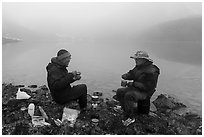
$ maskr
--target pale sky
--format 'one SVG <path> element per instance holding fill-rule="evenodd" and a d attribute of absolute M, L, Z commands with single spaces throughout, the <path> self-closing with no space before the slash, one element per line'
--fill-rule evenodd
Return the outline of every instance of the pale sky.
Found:
<path fill-rule="evenodd" d="M 2 5 L 2 13 L 3 21 L 6 17 L 8 19 L 12 19 L 12 21 L 22 25 L 23 26 L 31 29 L 35 29 L 56 30 L 61 31 L 65 30 L 76 31 L 76 30 L 85 32 L 92 31 L 96 31 L 106 29 L 110 29 L 124 31 L 128 32 L 137 30 L 142 29 L 155 24 L 170 20 L 187 17 L 189 16 L 200 15 L 202 14 L 202 3 L 190 3 L 184 2 L 180 3 L 176 2 L 172 3 L 167 2 L 163 3 L 153 2 L 140 3 L 136 2 L 127 3 L 123 2 L 107 3 L 87 3 L 89 2 L 81 3 L 83 2 L 75 3 L 36 3 L 19 3 L 21 2 L 16 3 L 12 2 L 8 3 L 3 2 Z"/>

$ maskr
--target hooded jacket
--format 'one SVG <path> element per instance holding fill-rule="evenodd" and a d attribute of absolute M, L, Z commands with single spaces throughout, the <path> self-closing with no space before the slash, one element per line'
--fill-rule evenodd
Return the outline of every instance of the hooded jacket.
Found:
<path fill-rule="evenodd" d="M 146 93 L 147 96 L 151 97 L 155 91 L 155 89 L 157 85 L 158 77 L 160 73 L 160 72 L 159 68 L 155 65 L 151 64 L 153 63 L 148 61 L 147 62 L 141 65 L 137 66 L 137 65 L 131 70 L 127 73 L 123 75 L 122 76 L 123 79 L 128 80 L 133 80 L 133 82 L 132 86 L 135 88 L 139 89 L 141 92 Z"/>
<path fill-rule="evenodd" d="M 67 90 L 71 89 L 71 85 L 70 84 L 76 80 L 73 79 L 74 75 L 72 73 L 68 73 L 68 70 L 67 70 L 65 65 L 56 58 L 58 57 L 55 57 L 51 59 L 51 63 L 48 64 L 46 68 L 47 72 L 47 78 L 48 86 L 52 95 L 53 99 L 56 100 L 60 99 L 60 97 L 62 97 L 64 92 L 67 92 Z"/>

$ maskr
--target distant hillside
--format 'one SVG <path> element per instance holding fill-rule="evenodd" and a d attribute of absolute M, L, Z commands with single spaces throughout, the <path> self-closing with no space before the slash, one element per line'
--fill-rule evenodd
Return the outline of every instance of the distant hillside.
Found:
<path fill-rule="evenodd" d="M 50 34 L 42 33 L 42 30 L 31 30 L 27 28 L 22 26 L 22 25 L 15 23 L 11 20 L 6 18 L 3 18 L 2 21 L 2 37 L 9 37 L 21 39 L 24 41 L 32 41 L 30 42 L 36 41 L 34 42 L 39 41 L 51 41 L 56 39 L 56 37 L 54 35 Z"/>
<path fill-rule="evenodd" d="M 10 43 L 19 42 L 22 40 L 14 38 L 2 37 L 2 44 Z"/>
<path fill-rule="evenodd" d="M 160 24 L 153 27 L 145 31 L 136 39 L 137 43 L 139 43 L 144 46 L 149 48 L 156 56 L 170 60 L 175 61 L 192 64 L 201 65 L 202 61 L 202 17 L 188 17 L 190 18 L 185 18 L 171 21 Z"/>
<path fill-rule="evenodd" d="M 193 17 L 189 18 L 185 18 L 176 20 L 169 21 L 153 27 L 143 33 L 140 38 L 141 40 L 156 41 L 160 40 L 161 41 L 201 41 L 202 39 L 202 17 Z"/>

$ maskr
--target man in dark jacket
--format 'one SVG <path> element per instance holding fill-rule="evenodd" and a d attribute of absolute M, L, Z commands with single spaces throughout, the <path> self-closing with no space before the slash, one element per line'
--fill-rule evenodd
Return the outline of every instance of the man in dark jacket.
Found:
<path fill-rule="evenodd" d="M 134 117 L 135 114 L 148 114 L 150 110 L 150 99 L 154 92 L 157 84 L 158 77 L 160 73 L 160 72 L 159 68 L 155 65 L 153 65 L 153 61 L 149 58 L 148 54 L 144 51 L 138 51 L 134 56 L 130 56 L 135 60 L 136 65 L 134 68 L 127 73 L 122 75 L 122 79 L 127 80 L 132 80 L 131 82 L 127 82 L 125 88 L 119 88 L 117 91 L 116 96 L 124 110 L 126 116 L 129 117 Z"/>
<path fill-rule="evenodd" d="M 64 104 L 73 100 L 78 100 L 81 109 L 82 109 L 86 108 L 87 104 L 87 88 L 85 84 L 81 84 L 71 87 L 71 85 L 69 84 L 73 83 L 73 82 L 81 79 L 81 73 L 76 71 L 70 72 L 65 68 L 68 67 L 68 66 L 71 59 L 71 55 L 67 50 L 63 49 L 62 49 L 57 53 L 57 57 L 53 57 L 51 60 L 51 63 L 48 64 L 46 68 L 47 72 L 47 78 L 48 86 L 50 90 L 52 97 L 54 101 L 60 104 Z"/>

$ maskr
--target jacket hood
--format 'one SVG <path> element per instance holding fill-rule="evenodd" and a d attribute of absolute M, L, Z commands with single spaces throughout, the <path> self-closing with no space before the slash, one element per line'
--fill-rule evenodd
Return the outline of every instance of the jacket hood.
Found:
<path fill-rule="evenodd" d="M 66 69 L 66 67 L 67 66 L 63 65 L 63 63 L 58 60 L 57 57 L 53 57 L 51 60 L 51 63 L 48 64 L 46 68 L 47 71 L 51 70 L 53 67 L 58 67 L 59 68 Z"/>
<path fill-rule="evenodd" d="M 57 64 L 61 66 L 65 66 L 63 64 L 57 57 L 53 57 L 51 60 L 51 63 L 53 63 Z"/>

